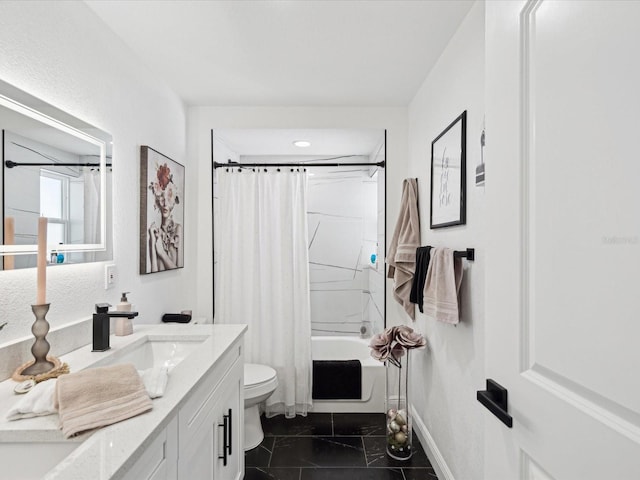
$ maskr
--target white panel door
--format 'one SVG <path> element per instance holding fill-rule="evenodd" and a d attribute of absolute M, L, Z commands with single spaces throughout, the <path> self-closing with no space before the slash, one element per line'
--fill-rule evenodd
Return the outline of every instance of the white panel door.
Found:
<path fill-rule="evenodd" d="M 513 428 L 508 429 L 478 403 L 485 415 L 485 479 L 640 480 L 640 144 L 640 1 L 515 0 L 486 2 L 486 38 L 487 212 L 490 240 L 487 249 L 486 375 L 508 389 Z"/>

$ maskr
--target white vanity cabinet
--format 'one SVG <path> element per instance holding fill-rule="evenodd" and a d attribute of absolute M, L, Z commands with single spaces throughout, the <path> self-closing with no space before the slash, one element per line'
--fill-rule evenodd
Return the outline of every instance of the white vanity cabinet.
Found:
<path fill-rule="evenodd" d="M 72 366 L 75 371 L 126 362 L 134 364 L 138 370 L 149 368 L 150 357 L 154 366 L 170 364 L 169 379 L 163 396 L 153 400 L 153 408 L 147 412 L 72 439 L 65 439 L 59 427 L 59 419 L 53 415 L 30 418 L 14 422 L 0 417 L 0 478 L 59 480 L 81 479 L 140 480 L 241 480 L 244 475 L 244 362 L 243 343 L 247 325 L 200 325 L 165 324 L 161 325 L 136 325 L 133 335 L 111 337 L 111 351 L 94 353 L 90 344 L 64 354 L 60 360 Z M 16 404 L 15 382 L 9 379 L 0 382 L 0 410 L 7 411 Z"/>
<path fill-rule="evenodd" d="M 242 347 L 237 343 L 213 368 L 218 371 L 210 375 L 191 395 L 180 411 L 178 421 L 178 435 L 180 439 L 178 449 L 178 476 L 180 480 L 194 479 L 239 480 L 244 477 L 243 427 L 244 423 L 243 378 L 243 364 Z"/>
<path fill-rule="evenodd" d="M 169 424 L 151 443 L 129 471 L 125 475 L 125 480 L 175 480 L 177 476 L 178 446 L 177 418 L 173 418 Z"/>
<path fill-rule="evenodd" d="M 243 449 L 244 417 L 243 381 L 244 365 L 242 350 L 242 341 L 240 338 L 209 370 L 198 385 L 193 388 L 178 412 L 163 431 L 151 442 L 133 466 L 123 477 L 127 480 L 241 480 L 244 476 L 244 453 Z"/>

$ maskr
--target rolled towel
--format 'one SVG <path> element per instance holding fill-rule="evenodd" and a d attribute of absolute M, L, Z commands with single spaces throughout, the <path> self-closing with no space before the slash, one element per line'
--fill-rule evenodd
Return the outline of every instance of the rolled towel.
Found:
<path fill-rule="evenodd" d="M 165 391 L 168 379 L 168 366 L 159 366 L 140 371 L 138 372 L 143 381 L 146 390 L 151 399 L 162 397 Z"/>
<path fill-rule="evenodd" d="M 61 428 L 65 437 L 69 438 L 79 433 L 113 424 L 138 415 L 152 409 L 152 402 L 147 393 L 143 382 L 134 366 L 129 364 L 111 366 L 89 369 L 63 376 L 58 379 L 55 398 L 55 403 L 58 408 Z"/>
<path fill-rule="evenodd" d="M 54 404 L 54 397 L 57 380 L 52 378 L 52 380 L 44 381 L 37 384 L 8 410 L 6 417 L 10 421 L 39 416 L 43 416 L 57 413 L 57 409 Z"/>

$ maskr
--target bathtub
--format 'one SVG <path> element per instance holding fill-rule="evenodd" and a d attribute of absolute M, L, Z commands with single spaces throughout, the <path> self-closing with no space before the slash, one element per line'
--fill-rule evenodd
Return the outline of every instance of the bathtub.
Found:
<path fill-rule="evenodd" d="M 370 356 L 369 339 L 362 339 L 358 337 L 338 336 L 312 336 L 312 360 L 350 360 L 359 359 L 362 365 L 362 396 L 360 400 L 313 400 L 312 412 L 334 412 L 338 413 L 367 412 L 384 412 L 385 392 L 385 371 L 383 363 L 377 361 Z"/>

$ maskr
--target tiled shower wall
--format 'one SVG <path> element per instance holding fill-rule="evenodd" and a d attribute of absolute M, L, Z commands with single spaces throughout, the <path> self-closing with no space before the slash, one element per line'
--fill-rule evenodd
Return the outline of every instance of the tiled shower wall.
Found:
<path fill-rule="evenodd" d="M 360 335 L 369 337 L 383 329 L 384 269 L 378 254 L 384 252 L 384 236 L 379 236 L 380 214 L 384 217 L 384 201 L 379 202 L 379 183 L 382 178 L 382 192 L 384 192 L 384 180 L 382 171 L 373 175 L 368 171 L 341 168 L 329 171 L 318 169 L 309 178 L 308 213 L 312 335 Z M 375 262 L 370 261 L 372 254 L 376 256 Z"/>
<path fill-rule="evenodd" d="M 371 330 L 365 310 L 371 255 L 377 253 L 376 242 L 376 216 L 377 210 L 376 181 L 369 178 L 368 171 L 346 171 L 340 168 L 333 171 L 316 170 L 309 178 L 308 210 L 312 335 L 360 334 L 361 328 Z"/>

